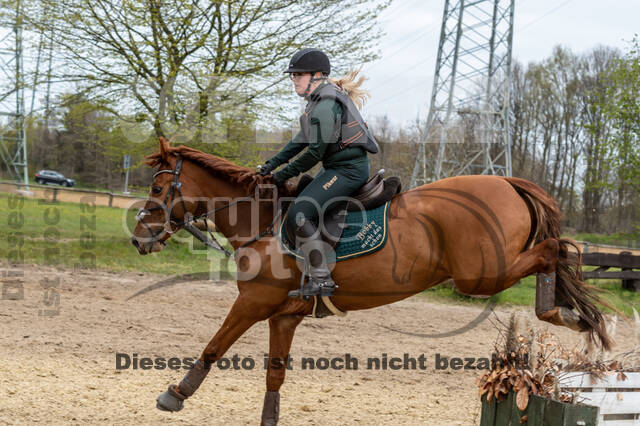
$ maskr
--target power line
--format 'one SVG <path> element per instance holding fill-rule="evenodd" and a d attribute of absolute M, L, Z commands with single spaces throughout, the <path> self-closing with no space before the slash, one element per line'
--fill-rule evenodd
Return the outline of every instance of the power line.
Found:
<path fill-rule="evenodd" d="M 400 52 L 413 44 L 421 38 L 427 33 L 433 30 L 434 26 L 424 31 L 419 33 L 407 43 L 402 46 L 402 47 L 395 49 L 393 53 L 384 58 L 384 60 L 388 60 L 396 55 Z M 383 63 L 380 61 L 373 64 L 366 70 L 367 72 Z M 430 38 L 428 36 L 427 40 Z"/>
<path fill-rule="evenodd" d="M 401 51 L 405 49 L 413 44 L 425 35 L 427 35 L 438 27 L 435 25 L 415 34 L 401 37 L 396 41 L 399 42 L 405 40 L 408 38 L 410 38 L 409 42 L 394 50 L 394 52 L 384 58 L 385 61 L 388 60 L 396 55 Z M 368 68 L 362 71 L 367 72 L 374 68 L 383 62 L 379 61 L 374 63 Z"/>
<path fill-rule="evenodd" d="M 550 10 L 541 16 L 537 18 L 520 28 L 518 32 L 519 33 L 541 20 L 555 12 L 569 3 L 573 1 L 574 0 L 567 0 L 562 3 L 554 8 Z"/>
<path fill-rule="evenodd" d="M 432 59 L 433 59 L 433 54 L 425 59 L 410 67 L 403 70 L 401 72 L 405 73 L 414 69 Z M 379 88 L 388 84 L 392 81 L 403 75 L 404 74 L 400 73 L 395 76 L 391 78 L 386 80 L 382 83 L 377 86 Z M 412 87 L 417 87 L 418 85 L 423 83 L 420 83 Z M 377 104 L 372 104 L 374 105 L 378 104 L 376 103 Z M 397 96 L 399 95 L 394 95 Z"/>
<path fill-rule="evenodd" d="M 389 97 L 375 103 L 368 105 L 371 106 L 377 105 L 379 104 L 395 98 L 419 86 L 426 84 L 428 84 L 428 80 L 426 80 L 420 82 L 405 89 Z"/>
<path fill-rule="evenodd" d="M 406 6 L 421 2 L 422 0 L 416 0 L 410 1 L 412 0 L 406 0 L 406 1 L 390 11 L 389 12 L 379 23 L 383 23 L 388 22 L 390 17 L 394 15 L 399 11 L 405 8 Z"/>

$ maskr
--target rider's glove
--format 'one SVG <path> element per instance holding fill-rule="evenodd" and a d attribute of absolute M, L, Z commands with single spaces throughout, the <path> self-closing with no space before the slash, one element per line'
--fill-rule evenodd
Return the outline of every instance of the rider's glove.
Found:
<path fill-rule="evenodd" d="M 274 169 L 274 167 L 269 163 L 265 163 L 265 164 L 258 166 L 258 173 L 261 175 L 265 176 L 271 173 Z"/>

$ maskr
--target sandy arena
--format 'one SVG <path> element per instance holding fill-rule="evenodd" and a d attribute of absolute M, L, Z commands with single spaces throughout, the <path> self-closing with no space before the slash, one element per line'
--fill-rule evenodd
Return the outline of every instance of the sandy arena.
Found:
<path fill-rule="evenodd" d="M 0 300 L 0 424 L 46 423 L 51 424 L 156 424 L 175 422 L 182 424 L 258 425 L 265 388 L 264 354 L 268 351 L 268 323 L 258 323 L 236 342 L 225 357 L 253 358 L 254 369 L 224 370 L 214 368 L 199 390 L 180 413 L 166 413 L 155 409 L 155 399 L 171 383 L 178 383 L 185 370 L 158 369 L 116 369 L 116 352 L 153 358 L 197 357 L 218 328 L 237 294 L 235 283 L 187 282 L 125 300 L 137 291 L 166 277 L 149 274 L 76 271 L 34 265 L 25 267 L 23 300 Z M 368 311 L 350 312 L 345 318 L 305 319 L 298 328 L 292 348 L 292 367 L 281 390 L 280 425 L 347 425 L 366 424 L 421 425 L 470 425 L 479 423 L 480 405 L 474 381 L 480 372 L 473 370 L 435 370 L 435 356 L 487 358 L 498 335 L 495 315 L 472 330 L 453 337 L 437 339 L 400 334 L 385 327 L 420 333 L 446 332 L 470 322 L 483 308 L 429 302 L 420 295 L 401 302 Z M 384 352 L 388 358 L 425 355 L 427 370 L 367 370 L 366 358 L 381 358 Z M 347 353 L 360 362 L 357 370 L 301 370 L 301 357 L 344 357 Z M 39 317 L 45 292 L 41 284 L 43 278 L 60 279 L 59 315 Z M 618 322 L 616 353 L 632 349 L 634 333 L 625 323 Z M 567 342 L 580 343 L 581 337 L 569 330 L 548 326 Z M 532 308 L 517 308 L 531 317 L 538 328 L 548 327 L 534 318 Z M 513 309 L 499 308 L 496 316 L 506 322 Z"/>

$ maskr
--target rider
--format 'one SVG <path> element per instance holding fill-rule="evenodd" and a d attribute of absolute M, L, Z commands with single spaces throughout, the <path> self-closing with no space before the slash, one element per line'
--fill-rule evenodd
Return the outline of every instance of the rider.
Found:
<path fill-rule="evenodd" d="M 285 221 L 294 231 L 297 246 L 304 257 L 309 279 L 302 289 L 291 291 L 288 296 L 332 295 L 335 287 L 327 262 L 326 244 L 322 241 L 318 227 L 320 213 L 317 206 L 327 211 L 334 207 L 332 200 L 336 197 L 350 196 L 369 179 L 369 161 L 367 152 L 377 153 L 378 146 L 354 103 L 361 106 L 367 93 L 358 88 L 364 79 L 354 81 L 357 71 L 337 80 L 327 78 L 330 73 L 330 61 L 325 53 L 315 48 L 305 48 L 294 54 L 285 73 L 289 73 L 297 94 L 309 101 L 300 119 L 301 130 L 282 150 L 260 167 L 260 173 L 265 175 L 287 162 L 286 167 L 273 174 L 274 180 L 279 187 L 288 179 L 303 173 L 322 160 L 323 170 L 299 195 L 288 210 Z M 308 149 L 293 161 L 289 162 L 292 157 L 301 152 L 304 148 Z"/>

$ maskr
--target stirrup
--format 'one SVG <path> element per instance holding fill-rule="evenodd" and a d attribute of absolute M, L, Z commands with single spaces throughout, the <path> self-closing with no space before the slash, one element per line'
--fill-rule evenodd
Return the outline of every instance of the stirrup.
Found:
<path fill-rule="evenodd" d="M 319 282 L 310 278 L 301 288 L 295 290 L 289 291 L 288 296 L 291 297 L 298 297 L 304 300 L 308 300 L 311 296 L 326 296 L 328 297 L 333 295 L 334 291 L 338 286 L 331 279 L 327 280 L 323 280 Z M 325 285 L 330 282 L 332 284 Z"/>

